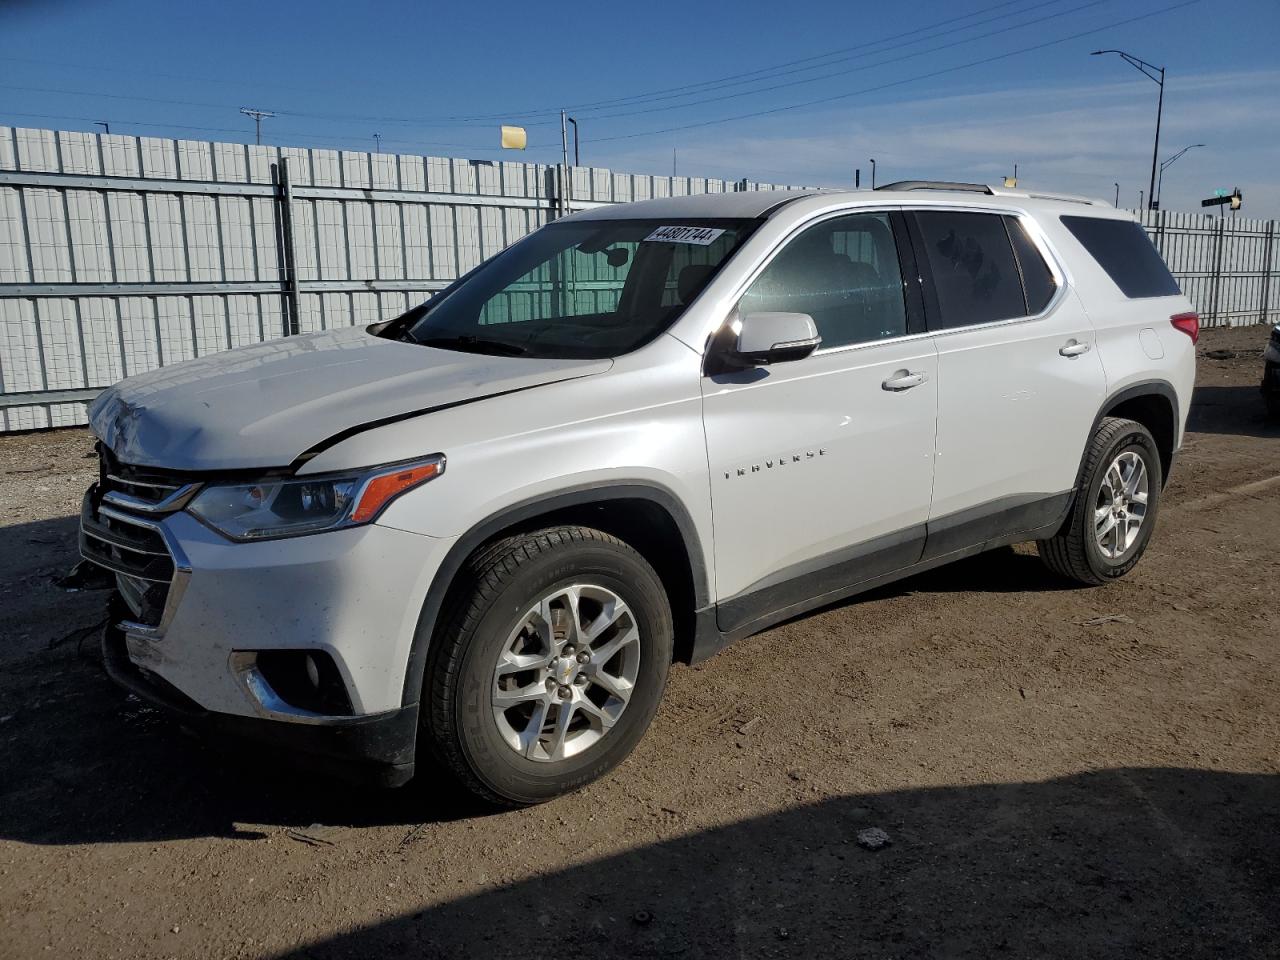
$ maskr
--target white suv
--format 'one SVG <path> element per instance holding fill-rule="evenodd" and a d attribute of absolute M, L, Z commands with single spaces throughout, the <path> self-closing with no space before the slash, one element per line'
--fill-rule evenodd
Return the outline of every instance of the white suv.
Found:
<path fill-rule="evenodd" d="M 259 344 L 133 377 L 105 393 L 90 410 L 103 468 L 83 504 L 81 546 L 85 559 L 117 574 L 105 660 L 115 679 L 199 725 L 255 738 L 384 785 L 404 782 L 429 752 L 478 795 L 501 805 L 540 802 L 598 778 L 629 754 L 654 716 L 672 661 L 698 662 L 737 638 L 871 587 L 999 545 L 1032 540 L 1059 574 L 1092 585 L 1126 574 L 1145 550 L 1189 409 L 1198 321 L 1138 223 L 1104 204 L 961 184 L 901 183 L 873 192 L 760 192 L 673 198 L 589 210 L 541 228 L 397 320 Z"/>

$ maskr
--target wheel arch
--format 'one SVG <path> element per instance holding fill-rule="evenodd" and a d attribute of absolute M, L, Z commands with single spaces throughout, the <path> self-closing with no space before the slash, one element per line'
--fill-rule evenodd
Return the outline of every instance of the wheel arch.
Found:
<path fill-rule="evenodd" d="M 1150 431 L 1156 442 L 1161 461 L 1162 485 L 1167 484 L 1179 438 L 1178 433 L 1178 399 L 1176 391 L 1168 381 L 1152 380 L 1130 385 L 1111 395 L 1103 405 L 1099 412 L 1090 435 L 1091 438 L 1104 417 L 1121 417 L 1139 422 Z M 1081 472 L 1085 465 L 1082 457 Z"/>
<path fill-rule="evenodd" d="M 405 674 L 402 703 L 407 705 L 418 702 L 422 688 L 429 650 L 450 593 L 459 583 L 459 575 L 470 557 L 497 538 L 547 526 L 570 522 L 593 527 L 618 537 L 642 554 L 659 574 L 670 598 L 676 637 L 675 659 L 687 662 L 693 657 L 693 641 L 697 612 L 711 606 L 708 572 L 701 543 L 692 518 L 675 493 L 652 482 L 631 481 L 625 483 L 589 484 L 521 501 L 498 510 L 473 526 L 454 543 L 437 570 L 426 593 L 414 633 Z"/>

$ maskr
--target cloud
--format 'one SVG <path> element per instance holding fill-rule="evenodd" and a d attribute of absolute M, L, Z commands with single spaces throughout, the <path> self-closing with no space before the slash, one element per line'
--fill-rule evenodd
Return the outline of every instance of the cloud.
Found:
<path fill-rule="evenodd" d="M 666 142 L 656 150 L 646 141 L 600 143 L 601 159 L 614 169 L 668 171 L 672 141 L 678 143 L 681 173 L 820 185 L 851 185 L 855 166 L 862 168 L 865 185 L 869 180 L 869 157 L 877 157 L 879 181 L 922 178 L 994 181 L 1019 167 L 1020 185 L 1111 198 L 1117 181 L 1122 185 L 1122 205 L 1136 206 L 1139 191 L 1148 189 L 1155 115 L 1155 86 L 1138 77 L 1133 81 L 1091 85 L 1027 86 L 997 91 L 920 97 L 867 106 L 850 106 L 688 131 L 653 139 Z M 1246 207 L 1251 216 L 1280 216 L 1280 186 L 1275 175 L 1280 147 L 1280 70 L 1199 74 L 1171 78 L 1166 87 L 1160 157 L 1168 157 L 1189 143 L 1204 142 L 1206 148 L 1192 151 L 1165 171 L 1164 207 L 1199 210 L 1198 200 L 1218 187 L 1240 186 L 1246 193 Z"/>

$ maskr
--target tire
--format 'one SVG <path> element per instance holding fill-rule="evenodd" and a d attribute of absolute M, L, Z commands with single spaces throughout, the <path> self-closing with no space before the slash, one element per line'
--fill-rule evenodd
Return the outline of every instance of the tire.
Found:
<path fill-rule="evenodd" d="M 660 578 L 641 554 L 611 535 L 583 526 L 557 526 L 499 540 L 478 552 L 469 562 L 432 644 L 424 682 L 423 741 L 466 790 L 488 804 L 505 808 L 536 804 L 578 789 L 606 774 L 630 754 L 650 724 L 662 696 L 672 658 L 673 629 L 670 605 Z M 560 644 L 576 645 L 570 655 L 548 658 Z M 586 627 L 575 631 L 570 611 L 575 604 Z M 549 659 L 548 665 L 517 670 L 516 664 Z M 496 705 L 499 695 L 522 700 L 508 708 Z M 587 632 L 612 618 L 612 623 L 592 640 Z M 561 738 L 559 721 L 567 715 L 569 728 Z M 597 664 L 598 654 L 613 657 Z"/>
<path fill-rule="evenodd" d="M 1123 576 L 1135 566 L 1146 550 L 1157 519 L 1163 477 L 1160 455 L 1154 438 L 1144 426 L 1132 420 L 1116 418 L 1103 418 L 1087 449 L 1080 487 L 1067 520 L 1053 538 L 1038 541 L 1039 556 L 1050 569 L 1062 576 L 1085 584 L 1099 585 Z M 1108 475 L 1114 465 L 1121 464 L 1120 473 L 1125 476 L 1125 466 L 1137 460 L 1146 474 L 1145 510 L 1131 540 L 1116 543 L 1136 515 L 1137 498 L 1119 506 L 1121 521 L 1115 524 L 1116 514 L 1102 515 L 1096 511 L 1115 506 L 1110 496 L 1113 484 Z M 1099 541 L 1099 530 L 1108 530 L 1103 540 Z M 1108 518 L 1114 524 L 1107 528 Z"/>

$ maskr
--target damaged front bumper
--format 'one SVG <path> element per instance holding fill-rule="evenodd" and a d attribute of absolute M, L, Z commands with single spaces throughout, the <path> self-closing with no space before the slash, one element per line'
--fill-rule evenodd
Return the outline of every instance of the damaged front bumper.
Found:
<path fill-rule="evenodd" d="M 366 782 L 395 786 L 412 776 L 418 716 L 417 697 L 404 697 L 404 674 L 419 609 L 445 541 L 374 525 L 297 538 L 233 544 L 180 510 L 160 513 L 122 507 L 95 487 L 86 494 L 81 514 L 81 552 L 87 561 L 115 576 L 116 587 L 103 640 L 104 662 L 112 678 L 135 694 L 179 717 L 186 726 L 278 748 L 305 765 Z"/>

